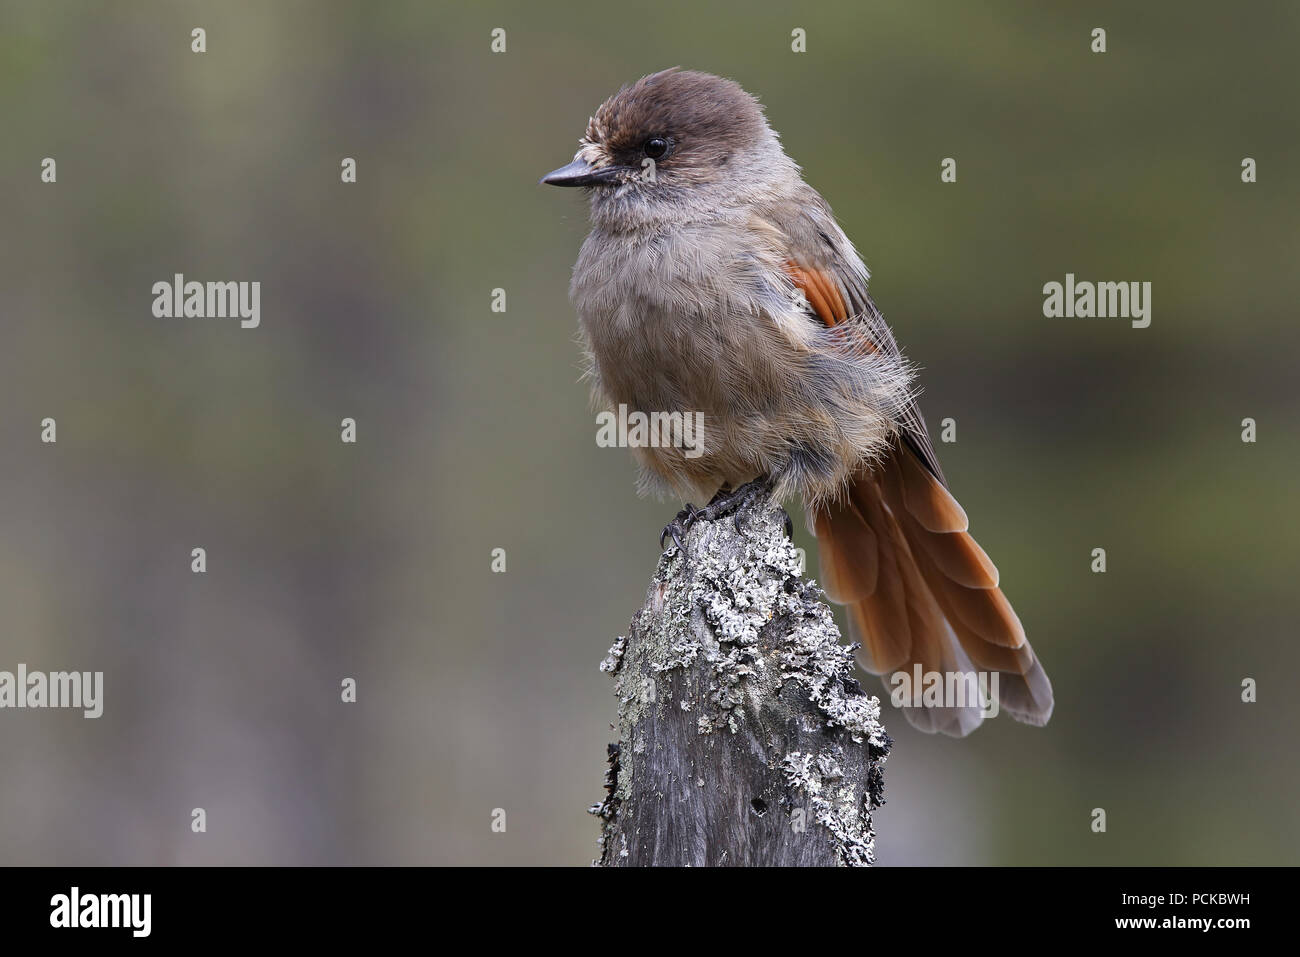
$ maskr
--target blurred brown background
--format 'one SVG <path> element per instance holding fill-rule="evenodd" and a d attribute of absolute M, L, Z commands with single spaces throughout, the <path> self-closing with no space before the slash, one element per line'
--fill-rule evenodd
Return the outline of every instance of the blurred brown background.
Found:
<path fill-rule="evenodd" d="M 998 719 L 964 742 L 916 735 L 896 713 L 878 847 L 881 863 L 1295 863 L 1300 842 L 1296 614 L 1297 280 L 1300 137 L 1294 117 L 1300 11 L 1294 4 L 1100 3 L 1071 11 L 1024 3 L 490 3 L 18 2 L 0 1 L 0 442 L 0 668 L 104 670 L 105 714 L 0 711 L 0 863 L 323 863 L 584 864 L 596 855 L 594 818 L 615 702 L 598 662 L 643 599 L 661 527 L 679 504 L 637 500 L 627 452 L 597 448 L 565 289 L 587 219 L 581 196 L 536 186 L 538 176 L 570 159 L 589 114 L 618 85 L 674 63 L 732 76 L 763 100 L 788 150 L 833 205 L 873 271 L 872 291 L 922 374 L 929 423 L 955 417 L 959 439 L 938 454 L 1056 686 L 1057 712 L 1045 731 Z M 1153 324 L 1043 318 L 1041 287 L 1070 271 L 1081 279 L 1153 282 Z M 153 319 L 151 285 L 178 272 L 197 280 L 260 280 L 263 321 Z M 359 183 L 339 183 L 342 157 L 358 159 Z M 358 444 L 338 441 L 343 416 L 358 420 Z M 1260 681 L 1258 704 L 1240 703 L 1243 677 Z M 941 158 L 958 160 L 957 184 L 939 183 Z M 358 704 L 338 700 L 344 676 L 358 679 Z M 192 547 L 208 549 L 208 573 L 190 573 Z M 57 418 L 58 444 L 40 443 L 39 422 Z M 1092 548 L 1107 548 L 1109 572 L 1089 572 Z M 1240 182 L 1244 156 L 1259 161 L 1259 183 Z M 207 809 L 208 833 L 190 833 L 192 807 Z M 58 160 L 58 184 L 39 182 L 45 156 Z M 1108 53 L 1089 52 L 1095 26 L 1108 29 Z M 1240 442 L 1245 416 L 1259 421 L 1259 443 Z M 1107 809 L 1108 833 L 1089 831 L 1092 808 Z M 207 53 L 189 52 L 193 27 L 207 29 Z M 808 53 L 789 51 L 794 27 L 807 30 Z M 494 27 L 507 30 L 507 52 L 489 52 Z M 507 549 L 507 573 L 490 572 L 495 547 Z M 507 290 L 507 313 L 489 311 L 496 287 Z"/>

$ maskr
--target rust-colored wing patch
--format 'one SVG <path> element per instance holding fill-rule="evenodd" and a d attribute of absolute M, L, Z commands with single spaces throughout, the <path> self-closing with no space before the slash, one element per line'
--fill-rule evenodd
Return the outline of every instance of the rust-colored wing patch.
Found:
<path fill-rule="evenodd" d="M 802 291 L 818 318 L 828 327 L 833 327 L 848 319 L 848 310 L 838 283 L 833 275 L 824 270 L 801 266 L 789 261 L 784 268 L 795 285 Z"/>

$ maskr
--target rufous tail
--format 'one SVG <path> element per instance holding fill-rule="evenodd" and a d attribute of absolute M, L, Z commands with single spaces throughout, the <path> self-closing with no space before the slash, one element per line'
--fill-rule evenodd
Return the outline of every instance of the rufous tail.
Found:
<path fill-rule="evenodd" d="M 845 499 L 813 514 L 813 529 L 819 541 L 822 585 L 832 600 L 847 606 L 851 638 L 862 645 L 858 658 L 866 670 L 884 677 L 887 689 L 900 692 L 907 720 L 923 731 L 963 736 L 978 727 L 990 705 L 978 695 L 962 694 L 977 686 L 982 672 L 985 695 L 996 686 L 996 706 L 1021 722 L 1042 726 L 1054 710 L 1051 684 L 1026 639 L 1021 622 L 1000 589 L 997 569 L 968 532 L 967 516 L 952 495 L 904 443 L 896 443 L 891 457 L 883 464 L 855 475 Z M 926 699 L 914 679 L 937 672 L 943 683 L 944 697 Z M 890 679 L 902 671 L 908 678 Z"/>

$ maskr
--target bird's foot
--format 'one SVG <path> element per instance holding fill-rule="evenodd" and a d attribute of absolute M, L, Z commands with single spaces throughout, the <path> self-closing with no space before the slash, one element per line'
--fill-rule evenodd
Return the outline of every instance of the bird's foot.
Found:
<path fill-rule="evenodd" d="M 740 515 L 742 508 L 760 499 L 771 495 L 774 486 L 770 479 L 762 478 L 750 482 L 731 492 L 719 492 L 705 509 L 697 511 L 696 517 L 711 520 L 730 514 L 734 514 L 733 521 L 737 532 L 741 532 Z M 793 541 L 793 523 L 788 513 L 781 506 L 780 510 L 787 539 Z"/>
<path fill-rule="evenodd" d="M 695 520 L 713 521 L 732 514 L 736 530 L 741 531 L 739 521 L 741 509 L 758 499 L 769 495 L 772 490 L 771 482 L 764 477 L 742 485 L 733 490 L 725 489 L 719 491 L 705 508 L 696 511 Z"/>
<path fill-rule="evenodd" d="M 772 485 L 769 479 L 757 479 L 732 490 L 727 488 L 721 489 L 704 508 L 697 508 L 688 503 L 661 532 L 660 543 L 662 549 L 665 539 L 671 536 L 679 550 L 683 550 L 683 539 L 690 528 L 697 520 L 714 521 L 732 514 L 737 532 L 741 532 L 740 519 L 740 510 L 759 498 L 771 495 Z M 788 514 L 782 510 L 787 537 L 793 538 L 793 526 Z"/>
<path fill-rule="evenodd" d="M 699 513 L 701 512 L 688 502 L 683 509 L 678 512 L 673 521 L 666 525 L 661 532 L 660 540 L 660 546 L 663 550 L 665 538 L 671 536 L 679 551 L 684 551 L 683 539 Z"/>

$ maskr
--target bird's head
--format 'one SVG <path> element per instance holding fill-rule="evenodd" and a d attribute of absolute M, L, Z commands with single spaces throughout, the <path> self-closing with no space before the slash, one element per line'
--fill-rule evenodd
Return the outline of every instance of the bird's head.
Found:
<path fill-rule="evenodd" d="M 797 168 L 785 155 L 757 100 L 733 81 L 710 74 L 674 68 L 646 76 L 607 99 L 592 116 L 573 162 L 544 176 L 543 184 L 587 188 L 591 196 L 593 220 L 607 226 L 629 228 L 666 220 L 682 222 L 719 209 L 736 206 L 786 180 Z"/>

